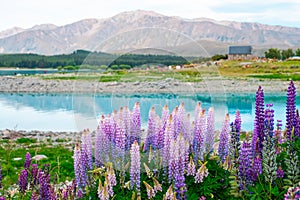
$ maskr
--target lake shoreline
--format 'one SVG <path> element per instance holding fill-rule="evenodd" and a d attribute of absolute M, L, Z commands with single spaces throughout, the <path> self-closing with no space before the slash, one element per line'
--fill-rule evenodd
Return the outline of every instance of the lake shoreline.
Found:
<path fill-rule="evenodd" d="M 266 93 L 279 92 L 286 92 L 289 82 L 290 81 L 263 79 L 265 80 L 251 78 L 247 79 L 217 78 L 207 78 L 200 82 L 182 82 L 169 78 L 164 80 L 148 82 L 104 82 L 92 81 L 70 80 L 45 80 L 40 77 L 28 76 L 0 76 L 0 92 L 15 93 L 111 93 L 125 94 L 140 93 L 174 93 L 178 94 L 183 93 L 199 93 L 203 92 L 214 93 L 244 93 L 255 92 L 260 84 Z M 294 81 L 296 88 L 300 88 L 300 81 Z"/>

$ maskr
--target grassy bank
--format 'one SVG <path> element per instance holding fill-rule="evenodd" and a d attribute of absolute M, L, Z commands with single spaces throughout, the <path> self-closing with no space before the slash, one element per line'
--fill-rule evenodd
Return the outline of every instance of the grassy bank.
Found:
<path fill-rule="evenodd" d="M 5 189 L 10 185 L 17 183 L 19 173 L 23 167 L 26 152 L 29 152 L 32 156 L 37 155 L 45 155 L 47 158 L 37 161 L 32 161 L 41 167 L 45 164 L 50 164 L 51 174 L 59 182 L 67 180 L 71 180 L 74 177 L 73 160 L 72 156 L 73 154 L 72 150 L 68 149 L 66 145 L 67 140 L 59 140 L 55 141 L 47 140 L 39 143 L 36 139 L 22 138 L 14 140 L 8 140 L 6 139 L 0 140 L 0 164 L 2 165 L 2 169 L 3 183 Z"/>

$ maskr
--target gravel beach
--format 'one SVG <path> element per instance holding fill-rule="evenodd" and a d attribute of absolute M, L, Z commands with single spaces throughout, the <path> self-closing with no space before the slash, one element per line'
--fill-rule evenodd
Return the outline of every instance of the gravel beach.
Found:
<path fill-rule="evenodd" d="M 17 77 L 13 76 L 0 76 L 0 92 L 19 92 L 42 93 L 117 93 L 177 93 L 216 92 L 236 93 L 247 92 L 255 92 L 260 84 L 266 92 L 279 92 L 286 91 L 289 81 L 274 80 L 244 79 L 237 79 L 213 78 L 207 78 L 200 82 L 182 82 L 169 78 L 155 82 L 106 82 L 69 80 L 45 80 L 38 77 L 26 76 Z M 300 82 L 296 80 L 295 86 L 300 89 Z"/>

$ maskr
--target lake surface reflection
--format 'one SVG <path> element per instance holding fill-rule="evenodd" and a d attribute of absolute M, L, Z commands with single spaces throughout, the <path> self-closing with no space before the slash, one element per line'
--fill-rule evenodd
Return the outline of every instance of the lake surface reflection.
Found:
<path fill-rule="evenodd" d="M 182 102 L 184 102 L 186 111 L 194 117 L 194 110 L 197 102 L 200 101 L 204 109 L 208 110 L 209 107 L 213 106 L 215 110 L 216 122 L 216 128 L 220 130 L 222 122 L 226 113 L 229 113 L 232 122 L 236 110 L 240 109 L 242 120 L 242 129 L 248 131 L 253 129 L 255 109 L 255 93 L 247 94 L 227 94 L 225 95 L 204 93 L 191 96 L 187 94 L 176 95 L 172 94 L 134 94 L 130 95 L 102 94 L 41 94 L 19 93 L 0 93 L 0 129 L 33 130 L 50 131 L 79 131 L 85 128 L 89 128 L 93 130 L 97 127 L 98 119 L 102 114 L 106 115 L 112 113 L 114 109 L 119 109 L 120 106 L 128 106 L 131 110 L 135 102 L 139 101 L 141 106 L 141 117 L 143 127 L 146 127 L 149 109 L 154 106 L 159 116 L 164 105 L 168 104 L 170 110 L 172 110 Z M 285 106 L 286 98 L 284 93 L 277 93 L 275 94 L 265 94 L 265 103 L 273 103 L 275 112 L 275 120 L 282 119 L 285 125 Z M 300 107 L 298 102 L 297 107 Z"/>

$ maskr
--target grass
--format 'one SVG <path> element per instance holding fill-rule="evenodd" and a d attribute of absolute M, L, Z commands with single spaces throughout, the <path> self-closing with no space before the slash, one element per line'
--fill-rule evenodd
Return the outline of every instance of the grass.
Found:
<path fill-rule="evenodd" d="M 293 75 L 285 74 L 263 74 L 261 75 L 249 75 L 249 77 L 264 79 L 273 79 L 288 80 L 300 81 L 300 74 L 291 74 Z"/>
<path fill-rule="evenodd" d="M 43 142 L 39 143 L 36 139 L 23 138 L 19 138 L 18 140 L 12 141 L 1 140 L 0 147 L 0 165 L 2 166 L 3 182 L 4 187 L 17 183 L 19 173 L 22 170 L 24 163 L 26 151 L 30 153 L 32 157 L 38 154 L 47 156 L 47 158 L 39 161 L 31 161 L 37 164 L 41 167 L 45 164 L 49 164 L 52 170 L 51 175 L 59 175 L 59 181 L 71 180 L 74 176 L 73 161 L 73 152 L 66 148 L 64 144 L 65 140 L 55 141 L 57 142 L 61 142 L 54 145 L 50 142 Z M 13 158 L 21 158 L 20 160 L 16 160 Z"/>
<path fill-rule="evenodd" d="M 300 77 L 299 72 L 300 65 L 300 61 L 293 61 L 275 62 L 271 63 L 255 62 L 251 62 L 251 64 L 244 66 L 241 65 L 241 62 L 237 61 L 224 61 L 219 67 L 218 65 L 218 69 L 221 75 L 227 77 L 235 78 L 236 77 L 247 78 L 247 77 L 263 79 L 276 79 L 287 80 L 291 79 L 295 80 L 299 80 Z"/>
<path fill-rule="evenodd" d="M 268 63 L 266 62 L 259 62 L 249 61 L 248 64 L 243 66 L 243 62 L 237 61 L 225 61 L 217 66 L 201 66 L 194 68 L 175 70 L 144 70 L 140 69 L 136 70 L 107 70 L 101 73 L 98 72 L 92 73 L 64 74 L 53 74 L 45 76 L 40 76 L 44 79 L 49 80 L 73 80 L 88 81 L 111 82 L 134 82 L 138 81 L 140 82 L 159 81 L 171 78 L 177 81 L 186 82 L 199 82 L 206 78 L 221 76 L 226 78 L 243 79 L 251 78 L 268 79 L 272 79 L 287 80 L 291 79 L 296 80 L 300 80 L 299 73 L 300 61 L 289 61 Z"/>

